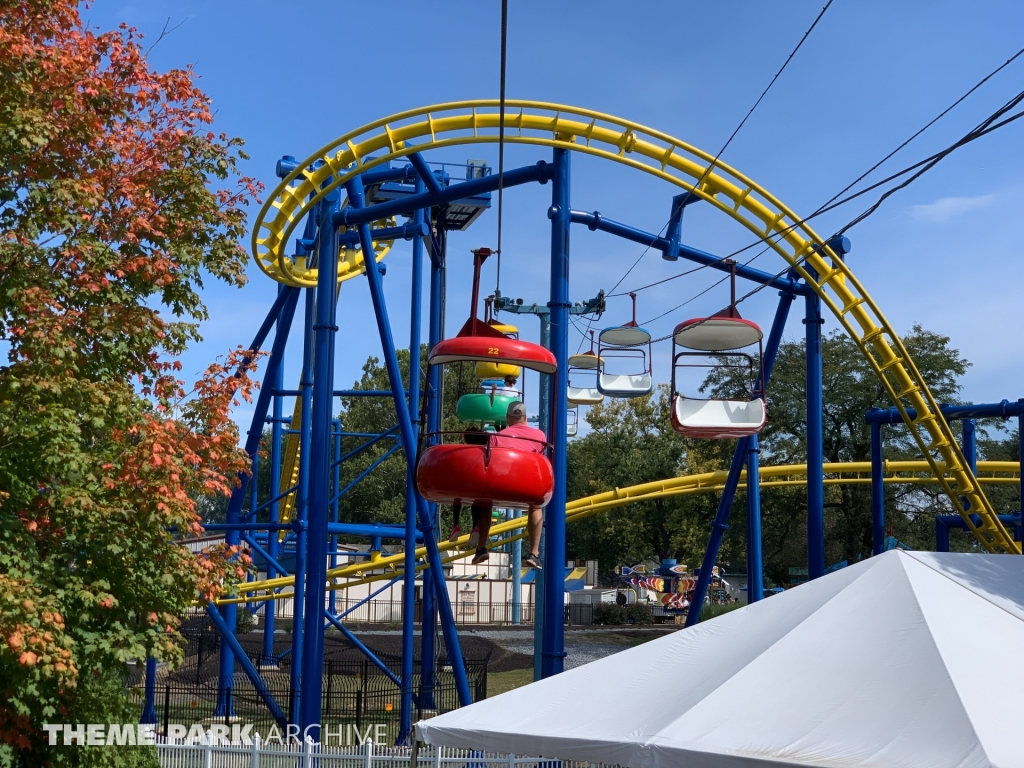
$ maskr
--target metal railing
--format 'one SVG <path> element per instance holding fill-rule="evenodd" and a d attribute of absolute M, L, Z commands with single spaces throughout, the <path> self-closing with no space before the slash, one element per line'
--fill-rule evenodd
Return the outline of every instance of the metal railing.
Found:
<path fill-rule="evenodd" d="M 336 745 L 295 740 L 283 743 L 279 740 L 268 740 L 258 737 L 235 744 L 220 741 L 215 733 L 209 730 L 202 740 L 167 739 L 157 736 L 157 754 L 162 768 L 311 768 L 444 768 L 604 768 L 603 764 L 524 757 L 495 752 L 422 746 L 413 754 L 412 747 L 392 747 L 375 744 L 371 738 L 358 745 Z"/>

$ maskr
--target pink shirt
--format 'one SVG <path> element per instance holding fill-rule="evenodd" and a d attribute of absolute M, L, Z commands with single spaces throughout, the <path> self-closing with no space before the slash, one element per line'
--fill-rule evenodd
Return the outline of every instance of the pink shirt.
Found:
<path fill-rule="evenodd" d="M 502 430 L 490 437 L 490 446 L 499 447 L 544 454 L 546 447 L 546 435 L 539 429 L 523 424 L 515 424 Z"/>

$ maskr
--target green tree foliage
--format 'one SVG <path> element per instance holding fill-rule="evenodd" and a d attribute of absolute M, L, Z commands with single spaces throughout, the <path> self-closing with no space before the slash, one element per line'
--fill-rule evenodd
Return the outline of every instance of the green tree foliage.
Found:
<path fill-rule="evenodd" d="M 45 722 L 105 722 L 125 716 L 119 684 L 130 663 L 151 656 L 172 661 L 180 656 L 175 617 L 199 595 L 211 596 L 245 572 L 231 550 L 195 555 L 172 541 L 169 530 L 199 531 L 194 498 L 204 493 L 226 494 L 245 463 L 228 410 L 236 397 L 248 397 L 250 385 L 237 355 L 216 366 L 190 391 L 176 377 L 179 356 L 207 315 L 198 291 L 209 276 L 237 286 L 244 282 L 246 205 L 258 190 L 253 181 L 236 178 L 241 141 L 210 133 L 211 109 L 189 69 L 153 72 L 133 28 L 102 32 L 84 25 L 72 0 L 0 2 L 0 337 L 7 359 L 0 369 L 0 765 L 125 765 L 109 751 L 49 748 L 40 726 Z"/>

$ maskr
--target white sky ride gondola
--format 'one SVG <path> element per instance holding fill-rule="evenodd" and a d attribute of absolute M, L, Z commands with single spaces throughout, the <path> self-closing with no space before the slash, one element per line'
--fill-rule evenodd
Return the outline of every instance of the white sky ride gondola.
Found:
<path fill-rule="evenodd" d="M 652 339 L 650 332 L 636 324 L 636 294 L 631 292 L 630 296 L 633 304 L 632 320 L 625 324 L 604 329 L 598 334 L 598 347 L 599 369 L 597 387 L 600 393 L 611 397 L 624 398 L 644 397 L 653 391 L 652 351 L 651 349 Z M 632 360 L 638 363 L 639 372 L 619 373 L 607 373 L 605 358 Z"/>
<path fill-rule="evenodd" d="M 755 360 L 751 355 L 734 351 L 757 343 L 761 352 L 762 331 L 758 325 L 741 317 L 735 305 L 735 264 L 731 263 L 731 302 L 728 308 L 709 317 L 686 320 L 675 327 L 673 332 L 672 375 L 672 423 L 675 430 L 685 436 L 708 439 L 740 438 L 759 433 L 766 423 L 766 412 L 763 377 L 755 382 Z M 746 399 L 689 398 L 679 392 L 676 380 L 679 367 L 694 367 L 718 369 L 746 369 L 749 394 Z M 682 361 L 691 358 L 703 358 L 706 362 L 687 363 Z M 676 346 L 695 351 L 677 353 Z M 763 354 L 759 354 L 756 363 L 759 367 Z M 714 354 L 715 360 L 709 361 L 709 354 Z"/>
<path fill-rule="evenodd" d="M 571 355 L 568 359 L 570 377 L 573 371 L 583 371 L 588 378 L 593 373 L 596 382 L 596 378 L 604 360 L 595 353 L 593 345 L 593 331 L 591 331 L 591 347 L 586 353 Z M 605 396 L 595 386 L 587 387 L 573 386 L 570 378 L 567 385 L 567 398 L 570 405 L 594 405 L 603 402 Z"/>

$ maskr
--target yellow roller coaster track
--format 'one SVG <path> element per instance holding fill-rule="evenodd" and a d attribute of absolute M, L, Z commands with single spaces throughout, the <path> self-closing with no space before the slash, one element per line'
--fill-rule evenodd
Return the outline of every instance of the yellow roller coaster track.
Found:
<path fill-rule="evenodd" d="M 567 523 L 583 519 L 597 513 L 633 503 L 696 493 L 717 493 L 722 492 L 728 472 L 724 470 L 684 476 L 617 489 L 572 501 L 567 504 Z M 371 563 L 348 565 L 328 570 L 329 590 L 338 590 L 395 577 L 400 574 L 404 555 L 398 554 L 378 559 Z M 929 464 L 923 461 L 886 461 L 882 478 L 886 484 L 934 484 L 940 482 L 932 473 Z M 760 471 L 760 488 L 794 487 L 806 484 L 806 464 L 762 467 Z M 825 463 L 825 485 L 870 484 L 870 462 L 846 463 Z M 982 461 L 978 465 L 980 482 L 992 484 L 1019 484 L 1019 462 Z M 263 601 L 272 598 L 269 594 L 252 594 L 292 586 L 294 581 L 289 576 L 245 584 L 244 590 L 249 596 L 220 599 L 219 604 Z M 494 545 L 501 545 L 524 537 L 525 518 L 521 517 L 492 526 L 492 535 L 499 538 Z M 455 543 L 444 542 L 439 545 L 440 551 L 455 551 L 444 559 L 445 563 L 473 555 L 472 551 L 459 551 L 468 539 L 468 534 Z M 416 554 L 421 561 L 426 554 L 421 547 Z M 290 592 L 274 596 L 278 598 L 288 597 Z M 745 481 L 745 471 L 741 476 L 741 489 Z M 353 579 L 339 582 L 333 579 Z"/>
<path fill-rule="evenodd" d="M 760 186 L 722 162 L 713 163 L 713 156 L 663 133 L 630 121 L 584 109 L 540 102 L 515 100 L 506 102 L 505 142 L 562 148 L 618 162 L 657 177 L 690 192 L 736 220 L 767 243 L 810 285 L 859 347 L 903 417 L 912 436 L 958 513 L 988 551 L 1020 553 L 1020 548 L 998 518 L 967 463 L 950 428 L 903 343 L 851 270 L 806 223 Z M 497 99 L 442 104 L 402 112 L 351 131 L 320 149 L 282 180 L 260 212 L 253 233 L 252 250 L 259 267 L 276 280 L 311 286 L 316 270 L 305 269 L 300 276 L 284 248 L 292 232 L 314 204 L 358 174 L 414 153 L 447 147 L 498 142 L 499 116 Z M 981 518 L 977 527 L 967 509 Z"/>

